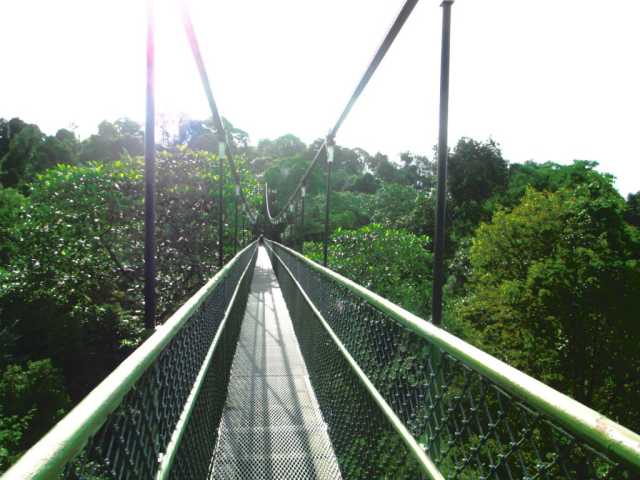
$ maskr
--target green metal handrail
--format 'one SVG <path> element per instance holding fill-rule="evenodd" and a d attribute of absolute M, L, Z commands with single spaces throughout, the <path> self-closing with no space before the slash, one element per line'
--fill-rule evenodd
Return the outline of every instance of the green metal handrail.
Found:
<path fill-rule="evenodd" d="M 270 249 L 272 254 L 280 263 L 287 272 L 316 317 L 319 319 L 323 327 L 337 347 L 347 363 L 358 378 L 368 393 L 372 398 L 388 421 L 398 434 L 420 466 L 421 470 L 432 480 L 445 480 L 437 468 L 400 420 L 392 409 L 365 374 L 351 355 L 348 350 L 330 326 L 322 314 L 313 303 L 300 284 L 295 280 L 295 276 L 273 249 L 267 244 Z M 277 244 L 285 249 L 281 244 Z"/>
<path fill-rule="evenodd" d="M 135 388 L 136 384 L 155 362 L 163 351 L 182 329 L 212 293 L 229 275 L 244 254 L 254 249 L 252 256 L 255 257 L 256 242 L 254 241 L 242 250 L 182 306 L 145 341 L 40 440 L 30 449 L 2 476 L 3 480 L 44 479 L 58 478 L 63 472 L 66 466 L 80 453 L 91 437 L 97 433 L 111 414 L 122 403 L 124 398 Z M 159 478 L 165 478 L 175 455 L 177 444 L 182 436 L 207 369 L 207 363 L 199 373 L 167 449 L 167 454 L 160 462 Z M 205 361 L 209 362 L 237 293 L 238 282 L 222 322 L 206 357 Z M 250 260 L 242 272 L 242 279 L 251 265 Z"/>
<path fill-rule="evenodd" d="M 280 257 L 283 253 L 302 263 L 304 267 L 344 288 L 393 320 L 400 326 L 436 346 L 444 352 L 489 380 L 502 389 L 525 403 L 531 408 L 589 444 L 594 448 L 640 472 L 640 436 L 599 413 L 469 344 L 444 330 L 398 306 L 341 275 L 309 259 L 297 252 L 276 242 L 268 241 L 274 254 L 279 254 L 278 259 L 292 276 L 296 273 Z M 343 342 L 336 338 L 340 346 L 344 348 Z M 358 375 L 363 376 L 362 371 L 358 369 Z M 327 292 L 323 292 L 324 298 L 328 296 Z M 363 382 L 368 379 L 360 378 Z"/>

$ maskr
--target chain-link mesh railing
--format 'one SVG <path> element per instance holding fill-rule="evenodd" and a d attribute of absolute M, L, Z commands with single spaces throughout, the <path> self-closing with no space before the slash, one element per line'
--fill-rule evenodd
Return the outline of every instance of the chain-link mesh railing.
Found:
<path fill-rule="evenodd" d="M 187 425 L 172 468 L 170 478 L 181 479 L 209 479 L 213 462 L 213 456 L 218 437 L 218 429 L 227 395 L 230 373 L 249 293 L 256 257 L 252 252 L 248 252 L 252 259 L 248 267 L 248 271 L 240 281 L 237 298 L 231 306 L 225 327 L 221 334 L 219 343 L 213 354 L 211 362 L 212 367 L 206 373 L 202 388 L 196 400 L 191 418 Z"/>
<path fill-rule="evenodd" d="M 396 307 L 398 314 L 392 315 L 378 303 L 373 293 L 352 288 L 352 283 L 274 242 L 268 242 L 272 262 L 286 299 L 315 391 L 345 478 L 418 478 L 420 474 L 414 457 L 377 406 L 322 324 L 326 323 L 377 390 L 446 479 L 640 479 L 640 437 L 600 416 L 593 435 L 585 435 L 584 428 L 544 411 L 533 397 L 514 394 L 506 379 L 502 386 L 461 354 L 400 323 L 394 315 L 411 315 Z M 639 453 L 629 462 L 610 452 L 615 449 L 589 439 L 600 435 L 609 435 L 613 444 L 620 441 Z M 504 365 L 507 377 L 511 373 L 536 381 Z M 319 314 L 304 300 L 306 294 Z M 582 411 L 585 407 L 566 399 Z M 547 392 L 558 393 L 542 385 Z M 481 356 L 496 360 L 478 351 Z M 565 412 L 568 418 L 575 412 Z"/>
<path fill-rule="evenodd" d="M 300 347 L 318 403 L 322 412 L 343 478 L 348 479 L 408 478 L 415 479 L 421 478 L 419 466 L 408 453 L 404 443 L 383 414 L 325 329 L 318 320 L 313 311 L 292 279 L 272 255 L 272 263 L 291 316 Z"/>
<path fill-rule="evenodd" d="M 215 445 L 218 426 L 226 394 L 230 368 L 251 282 L 256 248 L 254 243 L 241 252 L 206 286 L 191 299 L 46 436 L 7 474 L 7 478 L 57 478 L 61 475 L 66 479 L 155 479 L 159 472 L 167 478 L 207 479 Z"/>

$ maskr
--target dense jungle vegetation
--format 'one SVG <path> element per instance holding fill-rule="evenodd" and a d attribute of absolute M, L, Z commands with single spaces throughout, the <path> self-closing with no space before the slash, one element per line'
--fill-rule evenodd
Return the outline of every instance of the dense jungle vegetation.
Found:
<path fill-rule="evenodd" d="M 598 172 L 594 161 L 576 161 L 569 166 L 552 163 L 508 163 L 496 142 L 462 138 L 451 149 L 449 160 L 445 327 L 459 336 L 635 430 L 640 430 L 640 308 L 640 192 L 623 197 L 614 189 L 612 176 Z M 49 137 L 36 126 L 16 118 L 0 121 L 0 461 L 1 472 L 101 380 L 146 337 L 143 325 L 143 134 L 139 125 L 128 119 L 100 123 L 97 133 L 81 141 L 72 131 L 63 129 Z M 359 148 L 337 147 L 333 173 L 330 267 L 421 316 L 429 316 L 435 200 L 435 165 L 431 158 L 405 151 L 397 164 L 381 153 L 371 154 Z M 184 120 L 177 135 L 164 134 L 157 165 L 158 311 L 164 320 L 217 270 L 217 203 L 215 194 L 219 178 L 215 167 L 217 144 L 209 122 Z M 266 181 L 272 190 L 272 212 L 287 199 L 322 140 L 306 145 L 292 134 L 250 145 L 248 134 L 226 122 L 235 142 L 245 193 L 258 211 L 263 211 L 262 183 Z M 321 257 L 325 198 L 324 166 L 315 169 L 307 185 L 304 232 L 298 227 L 268 226 L 264 218 L 257 229 L 239 233 L 247 238 L 263 231 L 303 250 L 314 259 Z M 235 188 L 230 175 L 225 180 L 225 223 L 232 225 Z M 233 255 L 232 228 L 226 228 L 225 257 Z"/>

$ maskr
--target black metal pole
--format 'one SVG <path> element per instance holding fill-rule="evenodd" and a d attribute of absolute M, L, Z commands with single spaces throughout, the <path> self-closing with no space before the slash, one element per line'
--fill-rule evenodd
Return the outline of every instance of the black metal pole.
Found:
<path fill-rule="evenodd" d="M 334 149 L 334 142 L 332 137 L 327 138 L 327 179 L 326 198 L 325 221 L 324 241 L 323 250 L 323 264 L 326 268 L 328 264 L 328 247 L 330 231 L 330 207 L 331 185 L 331 169 L 333 161 Z"/>
<path fill-rule="evenodd" d="M 152 330 L 155 326 L 156 314 L 156 255 L 155 232 L 155 116 L 154 93 L 154 37 L 153 0 L 148 0 L 147 25 L 147 49 L 146 53 L 147 63 L 146 96 L 145 150 L 145 169 L 144 173 L 145 195 L 145 245 L 144 249 L 145 263 L 144 267 L 145 277 L 144 289 L 145 303 L 145 327 Z"/>
<path fill-rule="evenodd" d="M 306 191 L 306 185 L 303 185 L 301 192 L 301 224 L 300 228 L 301 234 L 300 232 L 301 237 L 300 242 L 300 253 L 303 253 L 304 245 L 305 234 L 304 225 L 305 203 Z"/>
<path fill-rule="evenodd" d="M 299 240 L 300 232 L 298 224 L 299 220 L 300 210 L 300 198 L 298 198 L 295 205 L 295 212 L 293 220 L 294 236 L 293 242 L 294 246 L 293 248 L 299 250 Z"/>
<path fill-rule="evenodd" d="M 224 199 L 223 195 L 224 191 L 224 160 L 226 153 L 226 146 L 223 140 L 219 140 L 219 173 L 220 177 L 219 184 L 219 205 L 218 228 L 218 253 L 219 257 L 218 262 L 219 268 L 222 268 L 224 263 L 224 247 L 223 238 L 224 230 L 223 226 L 224 216 Z"/>
<path fill-rule="evenodd" d="M 445 221 L 446 209 L 446 188 L 448 145 L 448 117 L 449 83 L 450 45 L 451 15 L 451 7 L 454 0 L 444 0 L 441 5 L 443 10 L 441 61 L 440 96 L 438 155 L 437 182 L 436 227 L 434 245 L 433 295 L 432 302 L 432 322 L 437 325 L 442 323 L 444 271 Z"/>
<path fill-rule="evenodd" d="M 292 203 L 289 208 L 290 209 L 289 232 L 289 242 L 292 249 L 295 249 L 296 235 L 295 229 L 296 223 L 296 206 Z"/>
<path fill-rule="evenodd" d="M 239 192 L 239 186 L 236 185 L 235 208 L 234 234 L 234 256 L 235 256 L 237 252 L 238 240 L 238 209 L 239 197 L 240 193 Z"/>

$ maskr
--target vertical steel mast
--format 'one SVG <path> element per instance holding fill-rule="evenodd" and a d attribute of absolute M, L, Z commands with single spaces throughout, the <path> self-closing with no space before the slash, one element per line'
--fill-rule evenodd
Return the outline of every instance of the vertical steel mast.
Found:
<path fill-rule="evenodd" d="M 441 5 L 443 10 L 441 59 L 440 96 L 439 127 L 438 152 L 437 183 L 436 226 L 434 244 L 434 261 L 432 307 L 432 322 L 439 326 L 442 322 L 444 271 L 445 221 L 446 211 L 446 188 L 448 145 L 448 117 L 449 83 L 450 45 L 451 15 L 451 6 L 455 0 L 444 0 Z"/>
<path fill-rule="evenodd" d="M 156 312 L 156 266 L 155 215 L 155 115 L 154 92 L 154 0 L 148 0 L 147 7 L 147 46 L 146 55 L 147 63 L 146 96 L 145 147 L 144 155 L 145 159 L 144 179 L 145 187 L 145 221 L 144 225 L 145 237 L 145 262 L 144 266 L 145 278 L 144 286 L 145 306 L 145 328 L 150 329 L 155 328 Z"/>
<path fill-rule="evenodd" d="M 331 172 L 334 155 L 335 143 L 333 137 L 329 136 L 326 141 L 326 149 L 327 153 L 326 160 L 327 175 L 326 192 L 325 215 L 324 235 L 323 254 L 323 264 L 326 268 L 328 264 L 328 246 L 330 234 L 330 213 L 331 209 L 330 205 L 331 193 Z"/>

